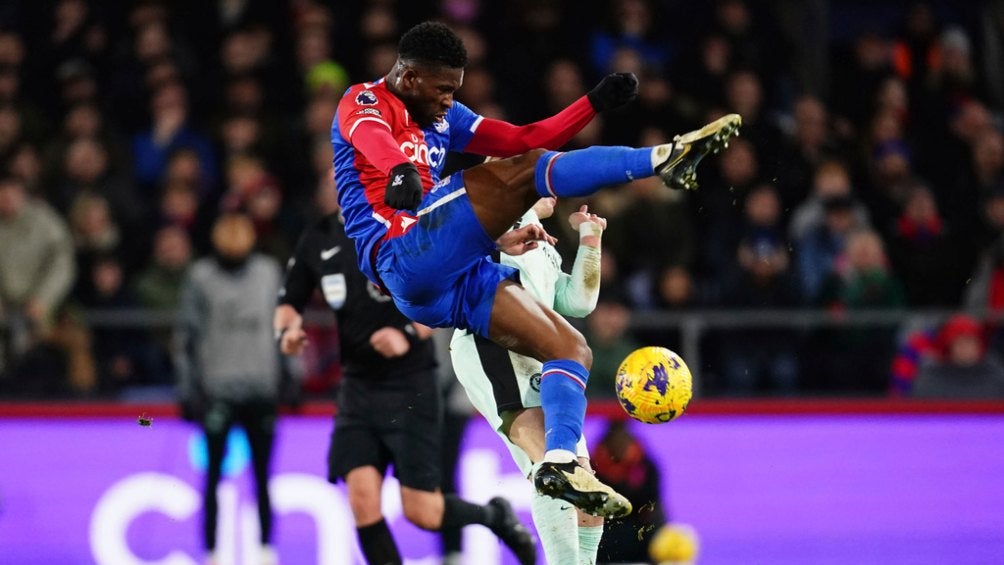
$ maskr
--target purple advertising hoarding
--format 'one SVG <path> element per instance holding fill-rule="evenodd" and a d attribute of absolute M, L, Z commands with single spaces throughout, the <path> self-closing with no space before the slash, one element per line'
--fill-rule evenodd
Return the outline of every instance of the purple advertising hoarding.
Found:
<path fill-rule="evenodd" d="M 854 563 L 967 564 L 1004 563 L 1004 415 L 862 415 L 788 416 L 691 416 L 663 426 L 633 425 L 663 473 L 663 499 L 673 519 L 694 526 L 700 537 L 699 563 L 839 564 Z M 199 539 L 204 456 L 197 428 L 170 418 L 158 418 L 151 427 L 139 427 L 133 419 L 113 418 L 68 419 L 0 418 L 0 564 L 196 565 L 202 562 Z M 361 562 L 344 490 L 326 483 L 324 466 L 331 422 L 325 417 L 287 417 L 280 424 L 270 486 L 276 516 L 275 543 L 283 564 L 347 565 Z M 463 496 L 479 502 L 504 493 L 529 524 L 530 487 L 486 424 L 476 419 L 468 429 L 458 471 Z M 246 444 L 239 433 L 232 437 L 220 492 L 219 565 L 250 565 L 258 534 Z M 393 479 L 385 487 L 384 510 L 408 564 L 431 564 L 439 562 L 437 537 L 409 525 L 403 518 Z M 514 562 L 485 528 L 471 527 L 465 531 L 465 563 L 481 565 Z M 604 425 L 601 419 L 589 419 L 585 434 L 595 441 Z"/>

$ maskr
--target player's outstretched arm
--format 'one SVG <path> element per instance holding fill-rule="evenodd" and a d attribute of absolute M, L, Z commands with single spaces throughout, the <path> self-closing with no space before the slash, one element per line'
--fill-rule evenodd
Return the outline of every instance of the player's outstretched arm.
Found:
<path fill-rule="evenodd" d="M 638 94 L 638 80 L 632 73 L 614 73 L 606 77 L 588 93 L 554 116 L 524 126 L 517 126 L 504 121 L 484 118 L 478 126 L 465 151 L 474 154 L 507 157 L 518 155 L 535 148 L 556 149 L 565 144 L 600 112 L 619 107 L 633 100 Z"/>
<path fill-rule="evenodd" d="M 580 242 L 571 273 L 562 273 L 556 283 L 554 307 L 556 311 L 564 315 L 575 317 L 584 317 L 593 311 L 597 303 L 600 287 L 601 261 L 601 235 L 606 226 L 606 219 L 588 212 L 587 206 L 583 205 L 579 210 L 569 216 L 569 222 L 579 233 Z"/>

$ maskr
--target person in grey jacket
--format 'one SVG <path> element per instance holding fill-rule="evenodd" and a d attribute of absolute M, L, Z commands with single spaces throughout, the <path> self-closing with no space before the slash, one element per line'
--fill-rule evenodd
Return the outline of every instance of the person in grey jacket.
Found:
<path fill-rule="evenodd" d="M 7 339 L 0 332 L 0 374 L 5 366 L 5 357 L 9 360 L 24 352 L 36 342 L 48 336 L 54 312 L 62 303 L 71 289 L 76 276 L 76 266 L 72 239 L 65 221 L 47 203 L 29 199 L 23 181 L 15 177 L 0 177 L 0 280 L 0 319 L 6 320 Z"/>
<path fill-rule="evenodd" d="M 218 219 L 212 230 L 213 255 L 198 260 L 187 270 L 181 291 L 178 321 L 174 341 L 179 400 L 185 418 L 202 424 L 208 447 L 208 467 L 204 493 L 204 542 L 209 558 L 207 563 L 215 565 L 217 503 L 216 492 L 220 477 L 227 435 L 233 425 L 238 424 L 246 431 L 251 450 L 261 531 L 261 564 L 276 564 L 276 555 L 270 544 L 272 519 L 268 487 L 269 469 L 280 390 L 280 357 L 272 329 L 273 303 L 281 282 L 282 269 L 274 259 L 252 251 L 255 244 L 254 226 L 245 215 L 225 214 Z"/>

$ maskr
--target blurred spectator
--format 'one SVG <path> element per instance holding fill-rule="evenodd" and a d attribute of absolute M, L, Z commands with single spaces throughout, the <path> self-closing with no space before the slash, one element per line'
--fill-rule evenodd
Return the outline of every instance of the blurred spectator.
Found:
<path fill-rule="evenodd" d="M 187 233 L 178 226 L 168 225 L 157 232 L 154 239 L 153 255 L 149 264 L 138 276 L 135 283 L 137 297 L 144 306 L 159 310 L 172 310 L 177 307 L 184 273 L 192 258 L 191 242 Z"/>
<path fill-rule="evenodd" d="M 158 220 L 163 224 L 175 225 L 185 229 L 193 236 L 198 230 L 197 220 L 200 207 L 199 196 L 196 190 L 183 181 L 172 181 L 164 187 L 159 201 Z"/>
<path fill-rule="evenodd" d="M 736 249 L 737 264 L 723 285 L 722 305 L 740 309 L 786 309 L 798 306 L 802 300 L 791 268 L 788 248 L 780 226 L 780 202 L 774 189 L 769 185 L 763 185 L 751 191 L 746 201 L 746 230 Z M 755 328 L 751 330 L 721 332 L 720 337 L 721 356 L 724 365 L 723 380 L 723 391 L 729 394 L 747 395 L 766 390 L 788 394 L 794 393 L 798 385 L 798 339 L 792 330 Z"/>
<path fill-rule="evenodd" d="M 200 154 L 191 148 L 181 148 L 171 153 L 168 159 L 166 170 L 163 177 L 163 186 L 168 187 L 175 183 L 181 184 L 193 190 L 200 201 L 210 198 L 217 192 L 217 187 L 212 184 L 212 180 L 206 175 Z"/>
<path fill-rule="evenodd" d="M 909 83 L 911 92 L 917 92 L 927 83 L 935 57 L 934 52 L 936 47 L 937 37 L 936 19 L 930 5 L 925 2 L 917 2 L 912 5 L 906 16 L 903 28 L 893 45 L 892 60 L 896 74 Z"/>
<path fill-rule="evenodd" d="M 7 104 L 0 104 L 0 158 L 6 160 L 11 155 L 22 140 L 24 136 L 22 117 L 13 105 Z"/>
<path fill-rule="evenodd" d="M 725 79 L 734 66 L 734 57 L 731 44 L 723 35 L 714 33 L 706 36 L 695 43 L 696 51 L 680 58 L 675 64 L 677 68 L 673 74 L 679 78 L 679 85 L 692 105 L 701 104 L 701 109 L 724 106 Z"/>
<path fill-rule="evenodd" d="M 192 246 L 188 233 L 180 227 L 173 225 L 168 225 L 157 232 L 154 238 L 153 255 L 149 263 L 134 280 L 133 291 L 140 305 L 159 313 L 175 312 L 179 306 L 181 290 L 185 273 L 192 260 Z M 151 343 L 150 362 L 153 366 L 167 370 L 173 368 L 169 359 L 171 342 L 170 330 L 159 329 L 153 332 L 153 343 Z"/>
<path fill-rule="evenodd" d="M 994 354 L 988 353 L 983 327 L 975 318 L 962 314 L 956 314 L 943 325 L 938 336 L 938 359 L 921 366 L 913 387 L 913 397 L 921 398 L 964 399 L 1004 399 L 1004 368 Z"/>
<path fill-rule="evenodd" d="M 716 178 L 713 170 L 704 170 L 711 173 L 700 181 L 704 188 L 693 195 L 692 209 L 696 207 L 699 231 L 698 236 L 704 252 L 700 255 L 703 278 L 708 279 L 722 276 L 731 266 L 737 225 L 741 224 L 742 210 L 740 205 L 746 195 L 760 180 L 760 162 L 753 144 L 743 136 L 732 141 L 719 160 L 720 177 Z"/>
<path fill-rule="evenodd" d="M 101 195 L 91 194 L 80 194 L 72 204 L 69 215 L 69 225 L 74 242 L 76 263 L 82 273 L 89 273 L 95 260 L 102 256 L 122 251 L 122 233 L 120 227 L 113 221 L 107 201 Z M 78 279 L 74 294 L 78 298 L 93 291 L 90 277 L 83 276 Z"/>
<path fill-rule="evenodd" d="M 852 188 L 850 176 L 845 165 L 838 161 L 828 160 L 823 162 L 815 169 L 810 192 L 792 211 L 787 235 L 793 242 L 802 239 L 806 234 L 816 230 L 826 222 L 826 202 L 837 197 L 852 197 Z M 869 221 L 867 208 L 861 202 L 854 200 L 852 212 L 856 225 L 867 225 Z"/>
<path fill-rule="evenodd" d="M 235 424 L 240 425 L 247 435 L 252 458 L 258 508 L 261 563 L 275 564 L 277 560 L 271 544 L 272 512 L 268 487 L 269 467 L 274 439 L 280 378 L 279 351 L 272 332 L 273 305 L 280 285 L 281 269 L 275 260 L 253 252 L 255 237 L 253 225 L 247 217 L 237 214 L 225 214 L 214 224 L 212 238 L 215 254 L 197 261 L 188 270 L 183 284 L 176 333 L 175 366 L 178 382 L 178 395 L 185 418 L 200 423 L 205 434 L 208 451 L 208 466 L 203 494 L 203 542 L 211 563 L 215 559 L 218 507 L 217 494 L 228 433 Z"/>
<path fill-rule="evenodd" d="M 62 122 L 61 130 L 46 146 L 46 157 L 47 167 L 55 173 L 62 169 L 66 153 L 71 143 L 78 139 L 85 138 L 95 139 L 107 151 L 110 169 L 118 171 L 130 170 L 131 166 L 128 154 L 119 137 L 107 122 L 99 106 L 93 101 L 87 101 L 75 105 L 68 109 Z"/>
<path fill-rule="evenodd" d="M 661 36 L 664 26 L 659 14 L 655 13 L 656 6 L 648 0 L 613 0 L 609 5 L 609 17 L 601 20 L 602 27 L 592 32 L 589 39 L 590 47 L 590 61 L 594 76 L 602 76 L 610 72 L 624 71 L 612 64 L 619 50 L 628 49 L 635 51 L 641 58 L 646 67 L 660 69 L 666 66 L 670 52 Z"/>
<path fill-rule="evenodd" d="M 7 169 L 12 176 L 16 177 L 24 183 L 27 194 L 34 198 L 43 198 L 43 163 L 35 145 L 25 142 L 15 149 L 8 162 Z"/>
<path fill-rule="evenodd" d="M 628 299 L 633 306 L 641 308 L 650 308 L 654 306 L 657 292 L 658 276 L 666 265 L 691 265 L 696 259 L 697 241 L 695 231 L 684 195 L 668 191 L 659 180 L 647 179 L 629 184 L 626 188 L 630 193 L 621 196 L 630 198 L 626 207 L 613 218 L 607 233 L 607 249 L 612 252 L 617 261 L 619 277 L 628 289 Z"/>
<path fill-rule="evenodd" d="M 905 302 L 903 287 L 896 274 L 890 270 L 883 243 L 877 232 L 863 229 L 849 234 L 845 250 L 837 260 L 834 269 L 825 281 L 822 294 L 818 300 L 820 304 L 829 308 L 890 307 L 902 306 Z"/>
<path fill-rule="evenodd" d="M 4 322 L 4 339 L 0 340 L 0 368 L 4 367 L 10 360 L 25 352 L 34 344 L 47 338 L 52 328 L 54 314 L 69 293 L 76 275 L 72 240 L 66 223 L 45 202 L 28 199 L 23 181 L 13 177 L 1 177 L 0 182 L 0 241 L 4 242 L 0 247 L 0 313 Z"/>
<path fill-rule="evenodd" d="M 865 227 L 855 213 L 856 201 L 849 195 L 841 196 L 833 195 L 821 201 L 824 213 L 822 224 L 807 232 L 800 238 L 795 241 L 797 276 L 803 298 L 810 304 L 817 304 L 825 280 L 837 267 L 836 260 L 844 251 L 849 236 L 855 229 Z"/>
<path fill-rule="evenodd" d="M 970 265 L 963 261 L 964 255 L 957 251 L 964 243 L 956 238 L 951 225 L 946 224 L 940 214 L 933 194 L 925 185 L 917 183 L 908 193 L 902 212 L 889 239 L 889 253 L 892 269 L 906 284 L 907 304 L 916 307 L 952 306 L 959 303 L 960 294 L 971 273 Z"/>
<path fill-rule="evenodd" d="M 930 59 L 931 66 L 924 94 L 928 100 L 927 104 L 933 111 L 938 112 L 935 116 L 943 120 L 949 108 L 960 100 L 972 98 L 981 99 L 985 98 L 985 89 L 975 67 L 972 57 L 972 43 L 968 33 L 960 26 L 950 26 L 940 33 Z"/>
<path fill-rule="evenodd" d="M 739 70 L 729 75 L 726 81 L 725 92 L 727 106 L 730 111 L 738 113 L 743 117 L 743 138 L 751 142 L 760 161 L 766 167 L 760 173 L 775 176 L 779 168 L 776 163 L 783 137 L 778 127 L 772 122 L 766 106 L 761 78 L 752 70 Z"/>
<path fill-rule="evenodd" d="M 881 84 L 893 72 L 892 68 L 890 44 L 882 32 L 872 26 L 857 37 L 848 50 L 837 48 L 831 52 L 834 74 L 830 93 L 834 111 L 839 122 L 838 128 L 846 137 L 860 133 L 860 128 L 871 116 L 872 102 Z"/>
<path fill-rule="evenodd" d="M 616 420 L 610 422 L 599 444 L 591 452 L 591 462 L 597 477 L 629 499 L 636 510 L 625 518 L 606 521 L 597 557 L 599 563 L 648 563 L 648 545 L 656 532 L 667 520 L 662 497 L 660 469 L 647 455 L 645 448 L 633 434 L 625 421 Z"/>
<path fill-rule="evenodd" d="M 966 237 L 986 241 L 987 233 L 982 227 L 981 205 L 1004 187 L 1004 136 L 998 128 L 988 126 L 972 136 L 971 156 L 968 160 L 969 167 L 961 166 L 954 183 L 942 188 L 939 200 L 951 225 L 961 227 Z"/>
<path fill-rule="evenodd" d="M 661 308 L 672 310 L 681 310 L 697 306 L 700 302 L 700 298 L 693 275 L 687 267 L 679 265 L 670 265 L 665 268 L 660 275 L 658 283 L 658 303 Z"/>
<path fill-rule="evenodd" d="M 104 394 L 117 394 L 131 387 L 169 383 L 168 369 L 156 355 L 145 329 L 122 327 L 113 325 L 99 325 L 91 330 L 91 345 L 98 376 L 98 391 Z M 81 305 L 91 309 L 99 309 L 105 312 L 127 312 L 141 306 L 126 279 L 122 264 L 114 255 L 104 254 L 91 261 L 89 270 L 80 274 L 89 279 L 88 292 L 80 298 Z"/>
<path fill-rule="evenodd" d="M 860 196 L 868 208 L 873 225 L 883 233 L 889 233 L 905 203 L 907 194 L 915 181 L 912 166 L 912 151 L 900 138 L 879 143 L 872 151 L 870 163 L 870 180 L 865 190 L 861 191 Z"/>
<path fill-rule="evenodd" d="M 863 228 L 848 235 L 846 249 L 836 261 L 836 268 L 825 280 L 816 303 L 828 309 L 836 316 L 847 311 L 870 309 L 896 309 L 905 306 L 905 293 L 902 283 L 889 268 L 883 243 L 877 232 Z M 886 390 L 888 371 L 895 349 L 894 328 L 879 326 L 865 328 L 841 329 L 820 332 L 820 350 L 814 354 L 803 358 L 812 366 L 806 371 L 821 379 L 822 387 L 845 391 L 876 392 Z"/>
<path fill-rule="evenodd" d="M 8 63 L 0 62 L 0 104 L 12 106 L 23 119 L 26 136 L 32 140 L 38 140 L 48 125 L 49 118 L 44 112 L 30 97 L 26 96 L 22 86 L 22 70 L 19 63 Z M 0 33 L 0 58 L 4 58 L 5 51 L 8 58 L 12 57 L 16 59 L 19 55 L 9 52 L 23 47 L 18 43 L 12 46 L 11 41 L 20 42 L 16 35 Z"/>
<path fill-rule="evenodd" d="M 282 191 L 277 180 L 265 167 L 260 159 L 246 155 L 238 155 L 229 160 L 226 167 L 227 181 L 228 188 L 221 202 L 221 209 L 225 211 L 238 211 L 246 213 L 254 225 L 256 233 L 257 249 L 282 262 L 291 255 L 292 247 L 289 239 L 281 229 L 279 216 L 282 204 Z"/>
<path fill-rule="evenodd" d="M 924 326 L 909 331 L 901 338 L 892 361 L 891 372 L 890 394 L 895 397 L 905 397 L 911 394 L 920 367 L 924 364 L 929 362 L 937 356 L 937 339 L 938 327 L 928 327 Z"/>
<path fill-rule="evenodd" d="M 628 324 L 630 320 L 630 309 L 607 294 L 602 296 L 593 312 L 586 319 L 588 340 L 593 353 L 593 362 L 591 370 L 591 385 L 585 390 L 590 397 L 613 399 L 615 392 L 615 378 L 620 365 L 627 355 L 641 346 L 627 332 Z"/>
<path fill-rule="evenodd" d="M 780 81 L 785 79 L 785 69 L 783 63 L 781 34 L 770 26 L 772 20 L 762 7 L 743 0 L 723 0 L 715 3 L 714 22 L 711 26 L 715 33 L 720 33 L 728 42 L 737 68 L 748 68 L 759 74 L 768 74 Z"/>
<path fill-rule="evenodd" d="M 203 173 L 210 183 L 215 182 L 217 174 L 217 167 L 210 141 L 195 129 L 189 121 L 189 113 L 186 90 L 181 83 L 173 82 L 161 86 L 153 95 L 151 100 L 152 128 L 133 137 L 132 147 L 136 178 L 139 183 L 148 187 L 153 187 L 160 181 L 165 170 L 169 156 L 176 150 L 182 148 L 190 148 L 198 154 Z"/>
<path fill-rule="evenodd" d="M 972 311 L 984 313 L 989 317 L 988 328 L 988 338 L 993 348 L 998 349 L 1004 347 L 1004 332 L 1001 331 L 1000 316 L 1004 309 L 1004 236 L 997 239 L 981 256 L 977 267 L 965 290 L 963 305 Z M 1000 204 L 1004 208 L 1004 201 Z"/>
<path fill-rule="evenodd" d="M 793 208 L 810 196 L 809 190 L 812 186 L 813 175 L 826 160 L 836 157 L 842 152 L 831 132 L 828 110 L 820 99 L 810 96 L 804 96 L 796 101 L 794 107 L 794 132 L 782 145 L 778 153 L 779 162 L 785 164 L 777 170 L 778 177 L 777 186 L 786 208 Z"/>

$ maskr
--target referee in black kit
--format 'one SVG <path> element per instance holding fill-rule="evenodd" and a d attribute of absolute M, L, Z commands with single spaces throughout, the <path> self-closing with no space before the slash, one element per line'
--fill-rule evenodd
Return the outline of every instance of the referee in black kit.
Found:
<path fill-rule="evenodd" d="M 328 457 L 328 480 L 345 481 L 362 551 L 370 565 L 401 564 L 401 556 L 381 512 L 381 486 L 387 466 L 392 462 L 401 487 L 401 501 L 406 518 L 421 529 L 436 531 L 473 524 L 484 524 L 512 550 L 522 565 L 534 564 L 537 545 L 527 529 L 519 522 L 508 501 L 498 496 L 482 506 L 440 492 L 440 480 L 442 408 L 430 329 L 410 321 L 397 310 L 392 301 L 358 271 L 353 241 L 346 235 L 338 213 L 327 215 L 303 233 L 288 263 L 275 312 L 274 325 L 283 354 L 300 355 L 306 342 L 301 315 L 315 288 L 320 287 L 326 301 L 336 314 L 344 376 L 337 396 L 338 409 Z"/>

